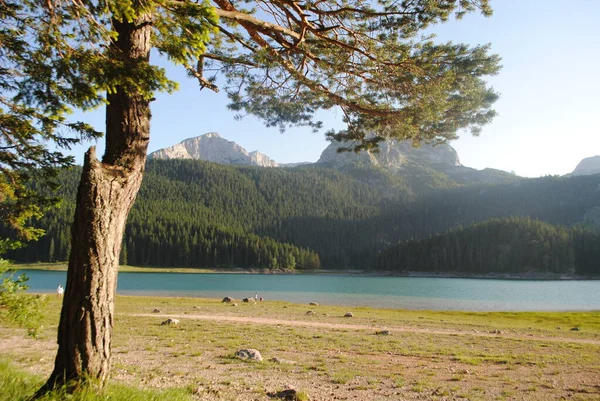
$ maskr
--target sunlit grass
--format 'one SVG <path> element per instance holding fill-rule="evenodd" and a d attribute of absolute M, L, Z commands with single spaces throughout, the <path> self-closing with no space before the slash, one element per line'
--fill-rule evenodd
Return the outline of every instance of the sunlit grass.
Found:
<path fill-rule="evenodd" d="M 160 401 L 164 400 L 181 401 L 189 401 L 193 399 L 190 389 L 179 389 L 151 390 L 115 384 L 109 384 L 103 391 L 99 391 L 92 387 L 84 387 L 69 395 L 62 389 L 51 392 L 42 397 L 35 399 L 41 401 L 61 401 L 67 399 L 73 401 L 101 401 L 105 400 L 118 401 Z M 0 359 L 0 400 L 29 401 L 31 397 L 43 384 L 43 378 L 23 372 L 4 359 Z"/>
<path fill-rule="evenodd" d="M 470 399 L 503 399 L 511 396 L 501 393 L 507 385 L 535 395 L 539 399 L 551 399 L 556 390 L 541 379 L 565 381 L 565 372 L 599 372 L 600 312 L 488 313 L 413 311 L 342 307 L 322 305 L 317 307 L 273 301 L 252 305 L 244 304 L 234 307 L 213 299 L 118 296 L 116 300 L 115 328 L 113 342 L 113 373 L 123 375 L 126 389 L 111 385 L 107 391 L 123 392 L 165 377 L 178 379 L 172 398 L 164 398 L 166 393 L 148 393 L 144 399 L 188 399 L 201 382 L 206 391 L 217 388 L 225 399 L 239 390 L 264 395 L 266 378 L 282 376 L 299 379 L 310 377 L 329 386 L 340 386 L 359 393 L 388 388 L 392 393 L 407 392 L 416 397 L 432 394 L 439 398 L 464 396 Z M 11 360 L 14 366 L 28 368 L 44 360 L 47 366 L 51 365 L 52 352 L 33 347 L 13 351 L 5 351 L 0 356 Z M 51 297 L 44 315 L 45 330 L 41 334 L 41 341 L 54 342 L 60 309 L 61 298 Z M 43 379 L 18 372 L 6 377 L 19 385 L 19 394 L 29 391 L 30 396 Z M 241 348 L 259 348 L 264 360 L 258 363 L 243 362 L 233 356 Z M 204 378 L 202 369 L 208 365 L 223 372 L 217 379 Z M 176 327 L 160 326 L 169 317 L 176 317 L 182 322 Z M 10 338 L 17 329 L 0 326 L 0 335 Z M 559 330 L 555 326 L 568 327 L 571 322 L 579 323 L 581 331 Z M 6 393 L 1 393 L 0 399 L 14 399 L 8 383 Z M 144 360 L 143 365 L 126 361 L 136 356 Z M 241 318 L 242 322 L 222 320 L 218 317 Z M 319 312 L 314 316 L 305 316 L 310 307 Z M 355 314 L 351 319 L 342 317 L 349 309 Z M 385 336 L 375 334 L 383 328 L 391 332 Z M 275 357 L 287 361 L 283 363 L 271 361 Z"/>

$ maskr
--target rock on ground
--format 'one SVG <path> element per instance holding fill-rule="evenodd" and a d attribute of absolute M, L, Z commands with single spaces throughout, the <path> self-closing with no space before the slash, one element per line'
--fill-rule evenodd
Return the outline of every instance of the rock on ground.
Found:
<path fill-rule="evenodd" d="M 240 349 L 242 350 L 238 350 L 235 354 L 235 358 L 236 357 L 243 360 L 258 361 L 262 361 L 263 359 L 259 351 L 255 349 Z"/>

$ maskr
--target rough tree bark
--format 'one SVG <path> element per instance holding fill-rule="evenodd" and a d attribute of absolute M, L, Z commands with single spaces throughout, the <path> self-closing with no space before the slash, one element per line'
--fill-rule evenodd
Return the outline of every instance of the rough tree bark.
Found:
<path fill-rule="evenodd" d="M 78 189 L 65 294 L 59 323 L 58 348 L 54 369 L 46 384 L 37 393 L 42 394 L 58 386 L 66 385 L 72 390 L 88 380 L 102 387 L 108 378 L 110 368 L 114 305 L 118 266 L 123 234 L 127 217 L 141 184 L 146 158 L 150 127 L 150 100 L 122 87 L 107 96 L 108 104 L 106 110 L 106 151 L 101 163 L 96 159 L 94 146 L 86 154 L 80 184 Z M 118 37 L 109 52 L 114 57 L 120 57 L 130 71 L 148 64 L 151 46 L 149 16 L 145 14 L 132 23 L 113 21 Z"/>

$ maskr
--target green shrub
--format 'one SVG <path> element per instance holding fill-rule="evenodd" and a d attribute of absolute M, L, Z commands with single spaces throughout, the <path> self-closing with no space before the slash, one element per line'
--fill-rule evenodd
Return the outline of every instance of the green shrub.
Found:
<path fill-rule="evenodd" d="M 41 328 L 42 314 L 41 310 L 47 301 L 46 295 L 34 295 L 26 294 L 28 277 L 24 274 L 16 276 L 14 271 L 10 270 L 10 265 L 8 261 L 0 258 L 0 318 L 11 322 L 27 329 L 28 335 L 36 338 Z"/>

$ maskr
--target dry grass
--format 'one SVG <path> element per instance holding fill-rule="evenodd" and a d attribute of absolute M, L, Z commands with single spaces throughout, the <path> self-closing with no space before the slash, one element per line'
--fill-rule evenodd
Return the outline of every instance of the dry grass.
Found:
<path fill-rule="evenodd" d="M 467 399 L 472 400 L 516 399 L 535 400 L 561 399 L 600 400 L 600 312 L 570 313 L 472 313 L 384 310 L 380 309 L 298 305 L 280 302 L 268 302 L 251 305 L 230 306 L 215 300 L 184 298 L 119 297 L 116 303 L 116 325 L 114 337 L 112 378 L 114 382 L 153 388 L 188 387 L 191 397 L 212 400 L 267 400 L 266 393 L 292 386 L 307 393 L 313 400 L 347 399 L 370 400 L 382 399 L 429 400 Z M 40 341 L 26 340 L 12 328 L 5 327 L 0 330 L 0 356 L 11 359 L 18 365 L 42 375 L 49 373 L 55 350 L 54 339 L 59 307 L 58 300 L 54 298 L 48 308 L 46 329 Z M 240 348 L 257 348 L 266 360 L 259 363 L 242 362 L 232 356 Z M 177 317 L 181 322 L 179 327 L 166 328 L 159 324 L 168 317 Z M 354 318 L 343 318 L 346 311 L 353 312 Z M 376 335 L 383 329 L 390 331 L 390 335 Z M 269 361 L 274 357 L 281 359 L 284 363 Z M 316 315 L 305 315 L 310 308 Z M 156 307 L 161 313 L 151 313 Z"/>

